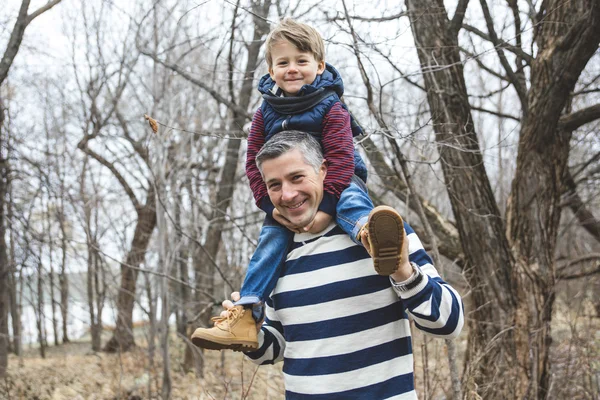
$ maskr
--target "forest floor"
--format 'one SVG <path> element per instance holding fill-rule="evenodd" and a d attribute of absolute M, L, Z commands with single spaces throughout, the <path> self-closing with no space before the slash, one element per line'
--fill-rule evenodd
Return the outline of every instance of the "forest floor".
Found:
<path fill-rule="evenodd" d="M 162 385 L 162 360 L 158 347 L 155 352 L 154 361 L 150 363 L 146 341 L 147 327 L 136 328 L 136 341 L 138 345 L 133 351 L 121 354 L 92 353 L 89 336 L 67 344 L 48 347 L 45 359 L 40 356 L 39 348 L 26 346 L 21 360 L 12 354 L 9 358 L 8 378 L 0 381 L 0 400 L 128 400 L 159 399 Z M 570 296 L 560 296 L 555 307 L 553 326 L 552 372 L 554 377 L 551 399 L 596 399 L 600 392 L 600 320 L 589 301 L 573 301 L 579 296 L 574 293 Z M 284 398 L 281 364 L 257 367 L 244 358 L 242 353 L 209 351 L 205 352 L 205 369 L 203 378 L 197 378 L 194 373 L 185 373 L 183 369 L 184 342 L 173 335 L 170 345 L 170 364 L 172 384 L 172 399 L 207 400 L 245 399 L 268 400 L 279 400 Z M 417 393 L 421 399 L 438 400 L 451 398 L 445 342 L 439 339 L 426 338 L 413 328 L 413 347 Z M 466 327 L 456 341 L 459 358 L 459 369 L 462 373 L 468 334 Z M 110 332 L 104 332 L 103 343 L 109 339 Z"/>
<path fill-rule="evenodd" d="M 37 347 L 26 347 L 21 361 L 12 354 L 9 359 L 8 378 L 0 382 L 0 400 L 129 400 L 158 399 L 162 385 L 162 359 L 157 348 L 154 363 L 151 369 L 143 332 L 137 332 L 136 337 L 138 345 L 133 351 L 121 354 L 111 354 L 91 351 L 91 344 L 88 338 L 47 348 L 46 357 L 42 358 Z M 182 364 L 184 348 L 182 341 L 174 337 L 170 347 L 172 390 L 172 399 L 207 400 L 245 399 L 250 400 L 279 400 L 284 398 L 283 379 L 281 371 L 282 364 L 263 366 L 259 368 L 244 358 L 241 353 L 208 351 L 204 353 L 206 364 L 204 378 L 197 378 L 194 373 L 184 373 Z M 447 365 L 444 340 L 427 338 L 427 354 L 424 353 L 425 345 L 424 337 L 418 333 L 414 339 L 414 355 L 417 372 L 417 386 L 420 393 L 427 391 L 431 399 L 447 399 L 449 387 L 447 368 L 437 368 L 438 365 Z M 464 353 L 467 335 L 463 333 L 457 341 L 460 355 Z M 429 383 L 426 390 L 424 384 L 424 377 Z M 427 375 L 422 366 L 427 365 Z M 104 343 L 109 337 L 107 332 Z"/>
<path fill-rule="evenodd" d="M 157 348 L 154 362 L 150 365 L 147 348 L 140 344 L 132 351 L 120 354 L 112 354 L 91 351 L 91 343 L 85 339 L 47 348 L 46 358 L 42 358 L 36 348 L 25 349 L 22 362 L 15 356 L 10 355 L 8 378 L 0 382 L 0 400 L 113 400 L 135 400 L 159 398 L 162 381 L 162 359 Z M 183 348 L 180 340 L 174 339 L 170 347 L 171 358 L 172 399 L 216 400 L 227 399 L 280 399 L 284 397 L 281 365 L 257 367 L 245 359 L 241 353 L 209 351 L 204 353 L 206 364 L 204 378 L 197 378 L 194 373 L 185 373 L 182 368 Z"/>

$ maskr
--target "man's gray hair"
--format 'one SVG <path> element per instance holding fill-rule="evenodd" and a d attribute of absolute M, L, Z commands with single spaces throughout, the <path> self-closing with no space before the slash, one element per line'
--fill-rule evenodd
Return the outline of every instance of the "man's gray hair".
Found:
<path fill-rule="evenodd" d="M 305 162 L 313 167 L 317 174 L 324 160 L 321 144 L 310 134 L 305 132 L 293 130 L 288 131 L 284 131 L 274 135 L 271 139 L 266 142 L 256 156 L 256 164 L 262 175 L 262 164 L 264 161 L 277 158 L 291 150 L 298 149 L 303 156 Z"/>

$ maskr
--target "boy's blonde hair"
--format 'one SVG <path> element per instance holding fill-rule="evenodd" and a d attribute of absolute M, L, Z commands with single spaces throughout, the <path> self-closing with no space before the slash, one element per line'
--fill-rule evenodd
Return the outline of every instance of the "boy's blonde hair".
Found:
<path fill-rule="evenodd" d="M 287 41 L 291 43 L 303 52 L 309 52 L 313 54 L 317 62 L 325 61 L 325 51 L 323 39 L 319 33 L 312 27 L 306 24 L 300 23 L 290 18 L 284 18 L 270 33 L 266 40 L 266 52 L 265 56 L 268 66 L 272 68 L 272 47 L 283 41 Z"/>

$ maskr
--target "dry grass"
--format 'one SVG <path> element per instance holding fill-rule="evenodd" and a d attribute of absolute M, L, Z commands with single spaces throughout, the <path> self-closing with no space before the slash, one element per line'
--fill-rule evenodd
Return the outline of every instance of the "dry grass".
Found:
<path fill-rule="evenodd" d="M 79 342 L 60 346 L 48 352 L 46 359 L 39 358 L 38 352 L 28 351 L 23 360 L 23 365 L 19 367 L 19 359 L 10 356 L 8 377 L 4 382 L 0 382 L 0 399 L 78 400 L 89 399 L 127 399 L 131 400 L 159 398 L 159 393 L 162 382 L 162 369 L 160 357 L 156 357 L 154 368 L 150 368 L 146 349 L 139 347 L 131 352 L 120 354 L 93 353 L 89 351 L 90 343 Z M 174 345 L 172 350 L 172 399 L 206 400 L 235 399 L 282 399 L 284 395 L 280 366 L 264 366 L 257 369 L 255 365 L 245 360 L 240 353 L 224 352 L 223 360 L 220 352 L 206 352 L 206 370 L 203 379 L 197 379 L 194 374 L 184 374 L 181 364 L 183 350 Z"/>
<path fill-rule="evenodd" d="M 28 349 L 25 353 L 22 367 L 16 357 L 10 356 L 8 378 L 0 383 L 0 399 L 74 400 L 93 399 L 119 400 L 158 399 L 162 380 L 162 365 L 158 350 L 151 368 L 145 344 L 142 327 L 136 339 L 140 345 L 136 350 L 123 354 L 91 353 L 88 340 L 49 348 L 46 359 L 41 359 L 36 349 Z M 553 384 L 551 398 L 577 400 L 600 398 L 600 319 L 595 314 L 593 295 L 579 291 L 577 295 L 560 297 L 556 302 L 553 323 L 553 338 L 552 361 Z M 253 399 L 284 399 L 281 365 L 256 368 L 239 353 L 210 351 L 205 353 L 206 367 L 204 377 L 200 379 L 191 374 L 184 374 L 182 365 L 184 346 L 175 336 L 171 342 L 172 398 L 196 400 Z M 413 342 L 416 377 L 416 386 L 420 399 L 451 399 L 446 350 L 443 339 L 427 339 L 416 331 Z M 457 341 L 459 356 L 464 356 L 467 335 L 466 328 Z M 462 372 L 462 359 L 459 363 Z"/>

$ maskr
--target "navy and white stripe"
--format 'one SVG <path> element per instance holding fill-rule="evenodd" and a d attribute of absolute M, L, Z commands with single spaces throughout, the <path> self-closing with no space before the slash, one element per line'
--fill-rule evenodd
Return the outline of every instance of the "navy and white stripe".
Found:
<path fill-rule="evenodd" d="M 333 224 L 322 234 L 296 234 L 278 283 L 267 302 L 265 323 L 259 334 L 259 350 L 246 354 L 256 364 L 268 364 L 284 360 L 283 369 L 287 399 L 416 399 L 413 378 L 413 361 L 409 317 L 414 320 L 417 328 L 431 335 L 452 338 L 459 334 L 463 324 L 463 311 L 461 299 L 457 292 L 443 281 L 433 266 L 420 241 L 410 226 L 405 224 L 409 245 L 410 260 L 418 264 L 426 275 L 422 283 L 408 292 L 395 293 L 388 278 L 376 274 L 369 256 L 363 248 L 354 244 L 338 226 Z"/>

